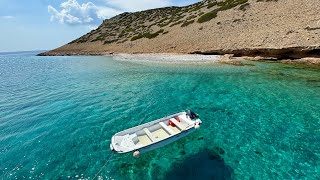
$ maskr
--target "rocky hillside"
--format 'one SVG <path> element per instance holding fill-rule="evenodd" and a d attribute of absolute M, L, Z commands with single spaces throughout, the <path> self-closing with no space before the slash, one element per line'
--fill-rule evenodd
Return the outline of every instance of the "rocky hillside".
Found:
<path fill-rule="evenodd" d="M 61 47 L 45 53 L 41 55 L 98 55 L 112 53 L 189 53 L 212 54 L 221 54 L 230 53 L 240 56 L 244 55 L 255 56 L 264 56 L 282 58 L 317 57 L 320 56 L 320 11 L 319 0 L 205 0 L 189 6 L 181 7 L 171 7 L 155 9 L 132 13 L 124 13 L 104 21 L 98 28 L 75 40 Z"/>

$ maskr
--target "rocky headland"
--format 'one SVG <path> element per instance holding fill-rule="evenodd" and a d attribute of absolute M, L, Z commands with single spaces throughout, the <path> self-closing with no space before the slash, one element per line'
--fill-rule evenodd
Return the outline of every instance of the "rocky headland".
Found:
<path fill-rule="evenodd" d="M 59 48 L 40 54 L 44 56 L 65 55 L 102 55 L 120 53 L 129 53 L 133 54 L 144 53 L 169 53 L 192 54 L 217 55 L 231 54 L 235 57 L 246 56 L 257 59 L 274 59 L 279 60 L 289 59 L 314 58 L 312 62 L 319 62 L 320 54 L 320 8 L 318 0 L 204 0 L 195 4 L 183 7 L 171 7 L 155 9 L 131 13 L 124 13 L 104 21 L 98 28 L 75 40 Z"/>

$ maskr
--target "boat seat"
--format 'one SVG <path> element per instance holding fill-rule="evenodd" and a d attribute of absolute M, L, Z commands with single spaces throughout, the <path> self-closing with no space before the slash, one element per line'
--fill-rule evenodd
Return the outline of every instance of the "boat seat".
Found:
<path fill-rule="evenodd" d="M 129 148 L 136 146 L 135 145 L 133 141 L 130 137 L 128 133 L 127 135 L 123 136 L 123 139 L 120 144 L 121 146 Z"/>
<path fill-rule="evenodd" d="M 144 131 L 153 143 L 154 142 L 157 140 L 155 138 L 150 131 L 146 128 L 143 129 Z"/>
<path fill-rule="evenodd" d="M 172 118 L 170 119 L 172 123 L 173 122 L 181 131 L 185 130 L 186 126 L 185 126 L 181 123 L 176 120 L 177 119 Z"/>
<path fill-rule="evenodd" d="M 132 139 L 132 140 L 135 144 L 138 143 L 139 139 L 138 141 L 138 137 L 136 133 L 129 135 L 130 139 Z"/>
<path fill-rule="evenodd" d="M 166 131 L 170 134 L 172 135 L 177 134 L 165 124 L 162 122 L 159 123 L 165 130 Z"/>
<path fill-rule="evenodd" d="M 184 115 L 180 115 L 182 116 L 177 116 L 180 118 L 184 121 L 189 125 L 194 125 L 195 124 L 194 121 L 191 120 Z"/>

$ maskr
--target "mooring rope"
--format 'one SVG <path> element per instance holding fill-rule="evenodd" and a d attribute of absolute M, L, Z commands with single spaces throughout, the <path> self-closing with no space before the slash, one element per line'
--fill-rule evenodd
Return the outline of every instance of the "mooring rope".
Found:
<path fill-rule="evenodd" d="M 109 158 L 101 168 L 98 172 L 97 174 L 96 172 L 95 178 L 94 176 L 93 180 L 99 175 L 102 170 L 108 163 L 110 161 L 114 154 L 114 153 L 113 151 Z"/>

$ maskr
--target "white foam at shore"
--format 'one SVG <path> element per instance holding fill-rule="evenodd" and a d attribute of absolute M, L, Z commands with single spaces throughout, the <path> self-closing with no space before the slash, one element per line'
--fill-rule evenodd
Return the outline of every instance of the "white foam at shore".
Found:
<path fill-rule="evenodd" d="M 114 57 L 116 60 L 129 61 L 153 62 L 170 63 L 210 63 L 217 62 L 221 60 L 221 56 L 217 55 L 202 55 L 182 54 L 115 54 Z"/>

